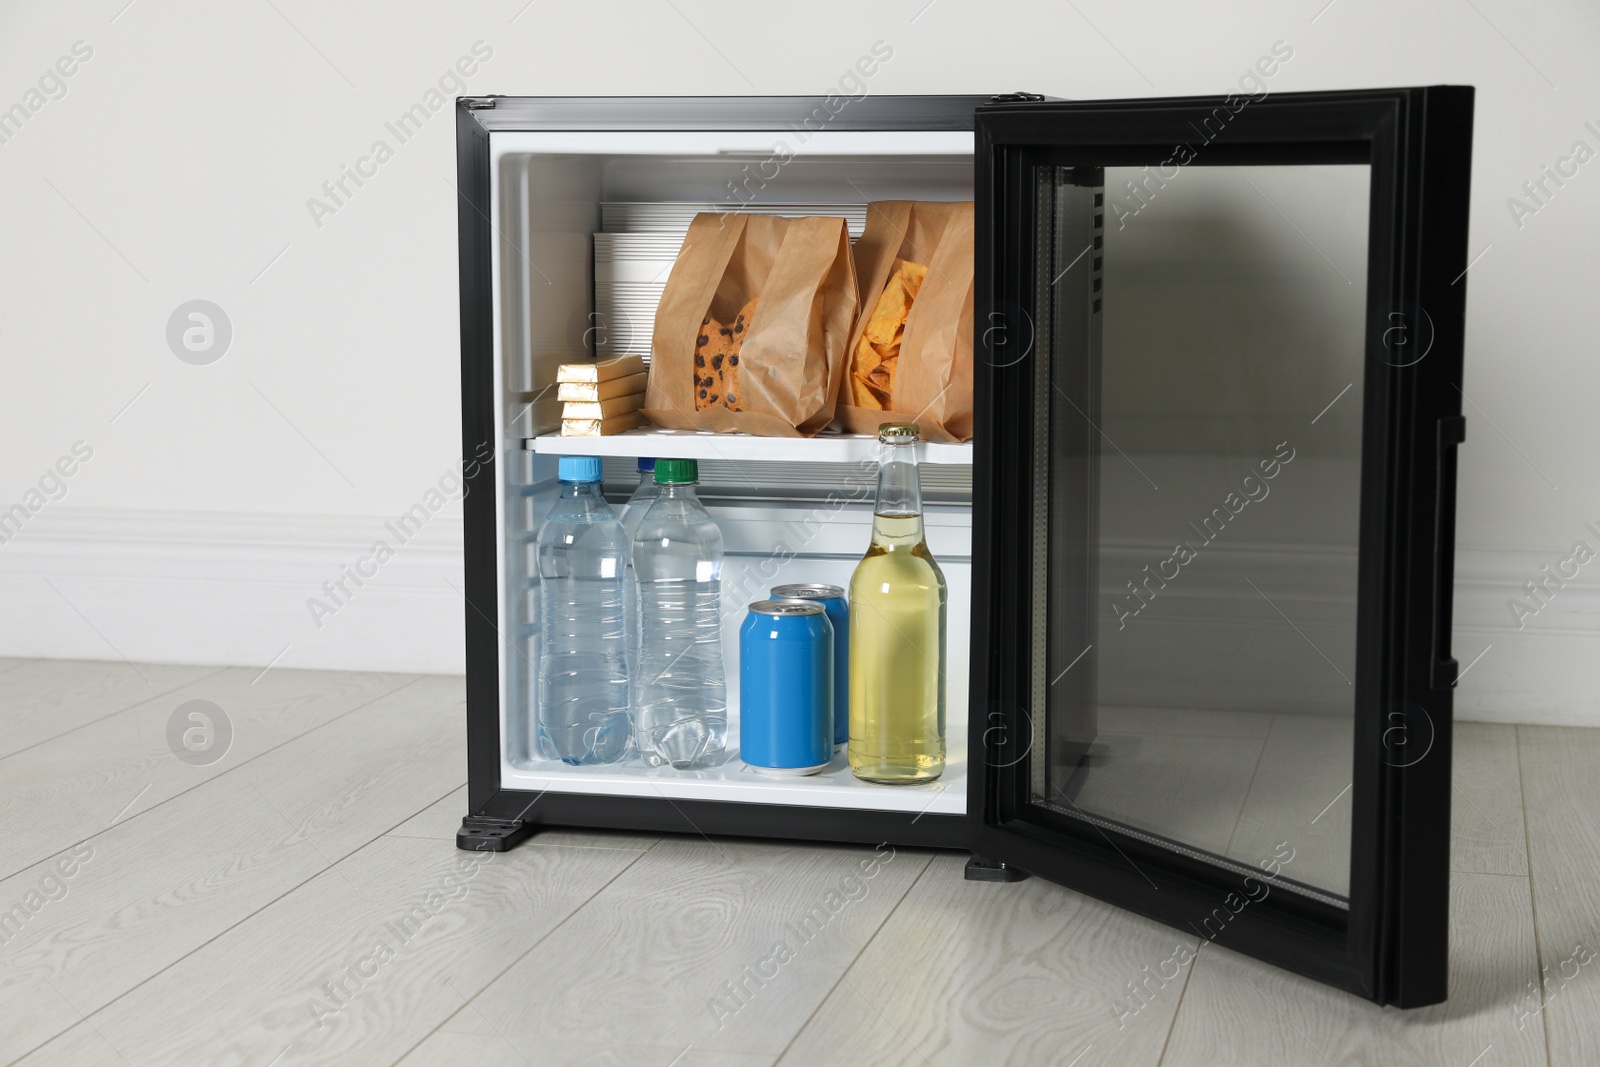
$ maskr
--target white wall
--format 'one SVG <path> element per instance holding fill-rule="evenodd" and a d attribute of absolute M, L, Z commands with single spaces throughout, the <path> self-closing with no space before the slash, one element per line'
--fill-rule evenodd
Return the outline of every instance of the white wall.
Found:
<path fill-rule="evenodd" d="M 1580 538 L 1600 550 L 1600 472 L 1595 463 L 1595 249 L 1600 243 L 1600 161 L 1585 167 L 1519 227 L 1506 202 L 1581 139 L 1600 151 L 1600 10 L 1571 0 L 1531 12 L 1506 0 L 1237 2 L 1207 10 L 1178 3 L 978 4 L 956 0 L 768 5 L 700 0 L 582 5 L 504 0 L 475 4 L 125 1 L 0 6 L 0 110 L 22 101 L 47 69 L 81 40 L 94 52 L 0 149 L 0 511 L 17 500 L 80 439 L 94 449 L 67 489 L 0 550 L 0 653 L 234 662 L 446 670 L 460 668 L 459 507 L 452 502 L 341 611 L 316 628 L 304 600 L 384 533 L 383 522 L 419 501 L 459 455 L 452 115 L 443 109 L 335 214 L 314 222 L 305 202 L 359 157 L 478 40 L 494 52 L 467 83 L 469 93 L 548 94 L 824 93 L 878 39 L 895 51 L 871 83 L 873 93 L 1033 91 L 1079 98 L 1224 92 L 1279 39 L 1294 51 L 1269 84 L 1278 91 L 1457 82 L 1478 86 L 1471 250 L 1487 250 L 1469 275 L 1468 442 L 1462 453 L 1457 648 L 1464 662 L 1492 644 L 1461 685 L 1458 705 L 1467 717 L 1600 723 L 1598 561 L 1517 632 L 1505 601 Z M 197 297 L 220 304 L 234 326 L 230 350 L 209 367 L 180 363 L 164 340 L 169 314 Z"/>

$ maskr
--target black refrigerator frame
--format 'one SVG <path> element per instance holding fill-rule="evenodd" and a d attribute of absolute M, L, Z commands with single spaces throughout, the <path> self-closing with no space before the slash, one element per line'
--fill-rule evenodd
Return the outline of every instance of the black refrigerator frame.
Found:
<path fill-rule="evenodd" d="M 497 454 L 465 470 L 463 499 L 469 810 L 457 842 L 463 848 L 497 850 L 510 847 L 542 826 L 567 826 L 960 849 L 970 848 L 971 815 L 965 816 L 648 797 L 624 797 L 501 788 L 498 660 L 502 643 L 495 623 L 498 595 L 495 542 L 498 535 L 494 494 L 499 483 Z M 761 130 L 794 137 L 822 128 L 843 131 L 971 130 L 984 97 L 864 97 L 835 112 L 819 97 L 695 98 L 515 98 L 490 96 L 457 99 L 457 180 L 460 270 L 462 439 L 464 456 L 473 457 L 483 441 L 495 441 L 494 381 L 499 366 L 493 347 L 491 260 L 498 237 L 490 223 L 490 134 L 497 130 Z"/>
<path fill-rule="evenodd" d="M 866 97 L 831 118 L 830 130 L 974 129 L 977 220 L 975 303 L 983 346 L 1006 334 L 981 325 L 1029 310 L 1037 252 L 1028 178 L 1035 166 L 1145 166 L 1167 158 L 1194 122 L 1225 108 L 1232 121 L 1206 148 L 1201 165 L 1347 162 L 1371 165 L 1363 440 L 1351 876 L 1348 910 L 1295 892 L 1275 892 L 1231 917 L 1214 941 L 1385 1005 L 1418 1006 L 1445 999 L 1447 970 L 1451 699 L 1458 666 L 1450 654 L 1456 445 L 1465 437 L 1460 411 L 1472 115 L 1471 87 L 1273 94 L 1241 104 L 1239 96 L 1067 103 L 1034 97 Z M 959 816 L 510 790 L 501 787 L 496 552 L 497 455 L 467 469 L 464 521 L 469 799 L 459 847 L 504 850 L 544 825 L 966 849 L 990 858 L 990 875 L 1031 872 L 1187 931 L 1247 885 L 1250 875 L 1101 826 L 1030 813 L 1016 753 L 1027 737 L 1033 651 L 1026 634 L 1036 582 L 1028 513 L 1034 492 L 1030 405 L 1038 355 L 991 351 L 977 361 L 973 520 L 973 617 L 987 623 L 972 627 L 967 815 Z M 495 434 L 491 256 L 499 238 L 490 225 L 490 136 L 494 130 L 793 130 L 820 112 L 811 98 L 478 98 L 457 100 L 463 447 L 467 456 Z M 1402 366 L 1384 356 L 1381 322 L 1424 308 L 1434 333 L 1427 359 Z M 1427 729 L 1431 756 L 1413 763 L 1383 758 L 1393 733 Z M 1395 723 L 1395 707 L 1424 713 Z"/>

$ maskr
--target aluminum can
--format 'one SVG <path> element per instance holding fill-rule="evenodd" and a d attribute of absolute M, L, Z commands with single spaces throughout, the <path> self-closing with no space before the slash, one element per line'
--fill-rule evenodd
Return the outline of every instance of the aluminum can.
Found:
<path fill-rule="evenodd" d="M 770 595 L 776 599 L 795 599 L 812 601 L 822 604 L 834 631 L 834 725 L 833 742 L 836 747 L 846 746 L 849 737 L 849 609 L 844 588 L 836 585 L 806 583 L 780 585 L 772 588 Z"/>
<path fill-rule="evenodd" d="M 810 775 L 822 770 L 832 760 L 834 711 L 833 629 L 822 604 L 803 600 L 763 600 L 750 605 L 740 631 L 740 751 L 743 762 L 761 774 L 784 777 Z"/>

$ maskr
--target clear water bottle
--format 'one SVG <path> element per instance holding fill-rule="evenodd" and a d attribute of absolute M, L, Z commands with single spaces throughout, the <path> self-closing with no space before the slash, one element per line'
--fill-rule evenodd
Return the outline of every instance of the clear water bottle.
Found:
<path fill-rule="evenodd" d="M 637 582 L 633 569 L 631 547 L 634 535 L 650 506 L 660 494 L 654 479 L 655 458 L 641 457 L 636 461 L 640 479 L 629 500 L 622 506 L 620 517 L 628 540 L 627 572 L 624 585 L 624 599 L 629 677 L 633 677 L 636 672 L 640 629 L 637 599 Z"/>
<path fill-rule="evenodd" d="M 642 624 L 634 693 L 634 731 L 641 752 L 649 765 L 691 769 L 719 764 L 724 757 L 727 729 L 726 686 L 722 650 L 720 575 L 723 561 L 723 536 L 695 494 L 698 473 L 696 461 L 659 459 L 654 466 L 659 496 L 642 519 L 633 539 L 633 555 Z"/>
<path fill-rule="evenodd" d="M 621 524 L 601 493 L 601 460 L 590 456 L 562 456 L 557 463 L 561 492 L 537 540 L 542 639 L 537 664 L 537 744 L 540 755 L 574 765 L 612 763 L 630 756 L 631 746 L 623 589 L 629 546 Z"/>

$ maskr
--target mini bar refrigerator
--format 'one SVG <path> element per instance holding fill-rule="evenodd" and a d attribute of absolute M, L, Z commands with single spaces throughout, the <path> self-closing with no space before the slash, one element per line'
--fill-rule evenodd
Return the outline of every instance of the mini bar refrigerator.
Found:
<path fill-rule="evenodd" d="M 1461 397 L 1472 89 L 1434 88 L 1081 102 L 1034 97 L 464 98 L 457 102 L 465 543 L 469 808 L 457 841 L 462 848 L 504 850 L 547 825 L 951 848 L 970 851 L 969 878 L 1044 877 L 1379 1002 L 1414 1007 L 1446 997 L 1455 453 L 1464 436 Z M 608 497 L 625 499 L 640 456 L 697 458 L 703 499 L 724 534 L 725 661 L 734 680 L 742 608 L 782 582 L 846 583 L 870 535 L 876 451 L 872 438 L 833 432 L 802 440 L 642 429 L 604 438 L 562 438 L 553 382 L 559 363 L 649 349 L 649 322 L 675 243 L 695 210 L 844 215 L 856 236 L 866 203 L 879 200 L 975 201 L 974 440 L 920 446 L 928 541 L 949 582 L 947 771 L 933 784 L 887 787 L 854 780 L 842 758 L 816 777 L 781 779 L 753 775 L 737 760 L 737 685 L 730 685 L 729 761 L 714 769 L 684 773 L 637 762 L 584 768 L 540 759 L 530 740 L 540 630 L 533 545 L 555 495 L 559 454 L 601 454 Z"/>

